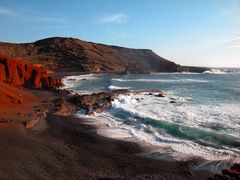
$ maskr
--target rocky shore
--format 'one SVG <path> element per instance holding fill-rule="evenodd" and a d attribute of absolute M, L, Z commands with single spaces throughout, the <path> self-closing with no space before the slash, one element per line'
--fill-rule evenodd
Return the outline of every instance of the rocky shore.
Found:
<path fill-rule="evenodd" d="M 181 162 L 174 163 L 145 158 L 137 155 L 143 152 L 143 149 L 138 145 L 134 143 L 106 138 L 97 135 L 94 127 L 85 124 L 83 119 L 75 118 L 74 113 L 78 110 L 75 105 L 71 103 L 73 96 L 64 91 L 54 92 L 31 90 L 25 90 L 29 96 L 33 96 L 35 101 L 31 102 L 32 108 L 22 108 L 23 104 L 18 104 L 18 109 L 21 109 L 23 114 L 12 114 L 12 118 L 3 117 L 6 115 L 0 112 L 0 119 L 5 118 L 9 121 L 0 120 L 0 175 L 1 179 L 94 179 L 189 179 L 205 179 L 212 174 L 205 172 L 194 172 L 189 163 Z M 99 97 L 110 97 L 110 94 L 106 95 L 98 94 L 100 95 L 93 95 L 94 99 L 102 99 Z M 91 102 L 90 95 L 85 102 Z M 113 92 L 113 97 L 121 92 Z M 80 98 L 80 95 L 76 100 Z"/>
<path fill-rule="evenodd" d="M 59 90 L 58 87 L 61 86 L 61 79 L 49 76 L 47 72 L 26 62 L 1 56 L 0 61 L 0 179 L 109 179 L 206 179 L 214 175 L 209 172 L 197 171 L 192 170 L 192 162 L 170 162 L 143 157 L 139 155 L 145 151 L 139 144 L 103 137 L 97 134 L 95 127 L 85 124 L 84 119 L 80 119 L 74 115 L 77 111 L 84 110 L 86 114 L 98 113 L 107 110 L 112 106 L 111 102 L 121 94 L 131 93 L 127 90 L 118 90 L 110 92 L 105 92 L 88 95 L 72 94 L 65 90 Z M 160 97 L 166 96 L 162 91 L 152 91 L 148 94 Z M 130 92 L 132 93 L 139 93 L 141 92 Z"/>
<path fill-rule="evenodd" d="M 108 92 L 103 92 L 84 95 L 78 94 L 70 95 L 65 99 L 62 98 L 57 100 L 58 107 L 60 107 L 57 112 L 73 112 L 71 113 L 77 112 L 83 110 L 86 115 L 90 115 L 96 113 L 100 113 L 104 111 L 109 110 L 112 106 L 112 101 L 120 95 L 125 94 L 135 93 L 133 94 L 143 93 L 140 91 L 134 91 L 126 89 L 120 90 L 115 90 Z M 222 170 L 221 174 L 212 175 L 210 172 L 198 172 L 193 170 L 191 162 L 179 162 L 177 163 L 184 164 L 183 167 L 179 166 L 179 171 L 185 175 L 175 177 L 172 173 L 174 179 L 179 179 L 177 178 L 183 179 L 187 178 L 188 179 L 200 179 L 219 180 L 223 180 L 227 179 L 231 180 L 235 180 L 240 178 L 240 164 L 238 163 L 235 164 L 229 169 Z M 153 179 L 158 178 L 162 179 L 169 178 L 171 179 L 169 175 L 165 176 L 167 177 L 157 174 L 152 174 L 150 175 L 138 176 L 144 179 Z M 161 98 L 166 96 L 165 92 L 157 90 L 149 90 L 147 95 L 152 95 Z M 176 99 L 171 99 L 170 103 L 176 103 Z M 202 175 L 198 177 L 194 176 L 199 173 Z M 170 163 L 168 162 L 161 162 L 164 163 Z M 209 176 L 208 179 L 205 175 Z M 146 93 L 146 91 L 143 92 Z"/>

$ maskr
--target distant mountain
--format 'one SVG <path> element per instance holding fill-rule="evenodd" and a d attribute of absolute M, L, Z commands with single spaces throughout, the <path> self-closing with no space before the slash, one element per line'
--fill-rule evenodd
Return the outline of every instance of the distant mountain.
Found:
<path fill-rule="evenodd" d="M 105 72 L 128 73 L 139 73 L 162 72 L 180 72 L 184 71 L 195 72 L 202 72 L 208 70 L 207 68 L 193 67 L 185 67 L 178 65 L 155 54 L 152 50 L 144 49 L 133 49 L 115 46 L 106 45 L 83 41 L 78 39 L 70 38 L 54 37 L 41 40 L 31 43 L 14 44 L 12 43 L 0 43 L 0 54 L 19 59 L 24 59 L 31 63 L 35 64 L 35 66 L 41 66 L 46 69 L 51 70 L 54 72 Z"/>

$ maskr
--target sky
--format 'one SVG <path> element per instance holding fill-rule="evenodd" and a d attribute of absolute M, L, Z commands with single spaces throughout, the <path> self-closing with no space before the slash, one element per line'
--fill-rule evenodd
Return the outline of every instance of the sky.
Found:
<path fill-rule="evenodd" d="M 134 48 L 151 49 L 160 56 L 168 59 L 182 65 L 221 67 L 240 67 L 240 0 L 38 0 L 0 0 L 0 41 L 17 43 L 32 42 L 40 39 L 59 36 L 64 37 L 72 37 L 88 41 Z"/>

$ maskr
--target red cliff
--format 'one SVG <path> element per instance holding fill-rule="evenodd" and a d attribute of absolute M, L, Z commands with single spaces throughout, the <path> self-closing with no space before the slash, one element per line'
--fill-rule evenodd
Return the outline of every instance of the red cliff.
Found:
<path fill-rule="evenodd" d="M 17 60 L 12 58 L 8 58 L 2 55 L 0 55 L 0 81 L 10 84 L 17 87 L 23 87 L 37 89 L 47 89 L 47 90 L 55 88 L 61 86 L 61 80 L 56 78 L 49 77 L 46 71 L 32 65 L 22 60 Z"/>

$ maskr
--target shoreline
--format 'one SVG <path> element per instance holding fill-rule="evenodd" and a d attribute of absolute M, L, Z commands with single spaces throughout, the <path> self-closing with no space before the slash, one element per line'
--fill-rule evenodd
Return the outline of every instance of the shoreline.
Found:
<path fill-rule="evenodd" d="M 109 125 L 105 121 L 105 124 L 101 122 L 103 124 L 99 124 L 99 117 L 96 117 L 97 118 L 93 120 L 89 120 L 95 117 L 87 117 L 82 116 L 78 118 L 82 118 L 85 119 L 85 123 L 92 125 L 97 129 L 97 134 L 101 136 L 102 136 L 116 140 L 127 140 L 128 142 L 137 143 L 143 149 L 142 156 L 145 156 L 145 158 L 152 158 L 165 161 L 180 162 L 190 162 L 194 164 L 195 165 L 194 167 L 196 171 L 206 171 L 212 174 L 219 173 L 220 173 L 223 168 L 232 166 L 231 165 L 231 163 L 223 163 L 223 167 L 214 168 L 220 165 L 219 164 L 220 160 L 209 160 L 205 159 L 200 156 L 194 156 L 194 155 L 184 158 L 180 160 L 175 160 L 171 155 L 164 152 L 160 152 L 159 148 L 165 148 L 158 145 L 154 145 L 143 140 L 140 140 L 136 138 L 132 137 L 115 137 L 114 133 L 114 128 L 112 129 L 108 129 Z M 142 90 L 136 90 L 136 92 L 142 92 Z M 159 90 L 154 90 L 157 92 L 162 92 Z M 89 121 L 94 121 L 97 123 L 93 123 Z M 133 93 L 135 92 L 133 89 L 133 91 L 129 90 Z M 82 93 L 78 93 L 78 94 L 82 95 Z M 85 75 L 89 75 L 89 74 L 83 74 Z M 93 74 L 95 73 L 91 73 L 90 75 Z M 101 126 L 105 126 L 106 127 L 101 127 Z M 77 93 L 77 91 L 73 92 Z M 110 91 L 111 92 L 115 90 Z"/>
<path fill-rule="evenodd" d="M 42 111 L 47 115 L 39 119 L 34 127 L 26 128 L 24 120 L 19 121 L 19 115 L 15 114 L 15 120 L 8 122 L 1 122 L 0 127 L 2 130 L 0 140 L 1 144 L 7 148 L 1 148 L 0 155 L 0 177 L 6 178 L 13 177 L 20 177 L 20 179 L 31 179 L 35 178 L 44 179 L 52 179 L 57 177 L 59 179 L 68 179 L 66 178 L 77 179 L 81 178 L 88 179 L 97 179 L 101 178 L 118 179 L 178 179 L 206 179 L 216 174 L 207 169 L 194 169 L 196 162 L 200 160 L 195 158 L 184 161 L 178 161 L 173 159 L 167 154 L 161 153 L 157 151 L 155 146 L 141 141 L 127 138 L 121 139 L 107 137 L 99 132 L 99 122 L 93 120 L 89 123 L 88 119 L 76 116 L 77 107 L 67 101 L 68 97 L 73 95 L 65 89 L 60 89 L 55 92 L 51 92 L 25 89 L 24 91 L 28 92 L 37 98 L 38 106 L 42 106 Z M 38 117 L 38 108 L 34 108 L 34 112 L 29 112 L 29 114 L 35 114 L 34 118 Z M 8 154 L 10 148 L 12 152 Z M 22 119 L 26 116 L 23 115 Z"/>
<path fill-rule="evenodd" d="M 170 161 L 162 159 L 157 159 L 150 156 L 148 157 L 143 154 L 148 153 L 149 147 L 137 142 L 130 141 L 126 139 L 118 139 L 106 137 L 101 135 L 97 133 L 97 126 L 86 122 L 86 119 L 80 118 L 75 115 L 63 116 L 59 116 L 51 115 L 46 119 L 56 128 L 57 128 L 55 123 L 60 123 L 61 128 L 68 129 L 68 133 L 72 134 L 71 131 L 72 131 L 71 126 L 73 125 L 78 132 L 79 136 L 77 136 L 77 143 L 85 144 L 87 148 L 79 149 L 77 150 L 84 151 L 90 151 L 88 158 L 92 156 L 100 156 L 97 158 L 103 159 L 102 164 L 109 166 L 109 163 L 113 165 L 118 169 L 119 168 L 120 172 L 119 174 L 115 174 L 112 172 L 108 172 L 113 175 L 105 175 L 101 178 L 126 178 L 134 179 L 136 178 L 147 179 L 151 176 L 151 179 L 158 178 L 187 179 L 205 179 L 214 175 L 214 174 L 208 171 L 200 170 L 192 170 L 192 161 Z M 95 161 L 95 159 L 90 159 L 90 161 Z M 91 167 L 94 172 L 95 168 Z M 71 134 L 69 138 L 73 138 Z M 132 172 L 128 172 L 130 168 Z M 98 175 L 95 177 L 99 179 Z M 128 173 L 122 173 L 126 171 Z M 121 165 L 119 167 L 119 162 Z"/>
<path fill-rule="evenodd" d="M 149 143 L 143 140 L 138 139 L 135 137 L 126 136 L 126 134 L 120 132 L 116 132 L 117 129 L 113 128 L 110 128 L 108 124 L 105 123 L 107 122 L 102 122 L 102 120 L 98 121 L 98 118 L 87 117 L 83 117 L 79 116 L 79 112 L 73 115 L 75 117 L 82 121 L 83 125 L 88 125 L 95 129 L 95 133 L 99 136 L 110 139 L 114 141 L 122 141 L 135 144 L 141 149 L 141 152 L 138 152 L 135 156 L 148 159 L 155 160 L 159 161 L 163 163 L 178 164 L 188 164 L 189 168 L 189 172 L 194 173 L 200 173 L 200 174 L 204 173 L 209 174 L 209 177 L 214 175 L 215 174 L 219 174 L 223 168 L 214 168 L 214 165 L 218 165 L 219 161 L 213 161 L 207 160 L 201 157 L 192 155 L 192 156 L 185 157 L 184 160 L 178 160 L 173 157 L 170 152 L 167 152 L 170 150 L 166 150 L 166 147 Z M 227 163 L 229 164 L 225 166 L 230 168 L 234 163 Z"/>
<path fill-rule="evenodd" d="M 98 134 L 106 137 L 118 139 L 127 139 L 132 142 L 137 142 L 144 145 L 143 146 L 153 147 L 155 153 L 149 152 L 147 156 L 152 153 L 154 158 L 164 157 L 164 160 L 170 160 L 175 158 L 179 161 L 191 161 L 193 158 L 197 163 L 195 168 L 202 170 L 202 169 L 207 170 L 212 173 L 220 173 L 222 169 L 230 167 L 234 162 L 230 161 L 224 161 L 224 158 L 218 159 L 219 157 L 214 158 L 215 156 L 209 156 L 205 154 L 198 153 L 192 154 L 190 152 L 186 153 L 181 150 L 178 155 L 174 152 L 178 152 L 177 146 L 176 148 L 171 150 L 170 148 L 167 149 L 166 145 L 156 142 L 152 137 L 148 136 L 145 138 L 144 134 L 133 131 L 137 129 L 132 129 L 125 126 L 119 125 L 117 120 L 115 126 L 115 121 L 110 119 L 108 121 L 108 115 L 112 115 L 107 113 L 102 116 L 100 114 L 95 116 L 80 116 L 81 118 L 94 119 L 93 121 L 98 122 L 92 124 L 98 128 Z M 167 96 L 168 101 L 171 103 L 170 101 L 173 97 L 165 95 L 167 94 L 159 90 L 133 90 L 129 89 L 127 93 L 128 96 L 130 93 L 135 94 L 147 92 L 152 95 L 158 97 L 155 93 L 160 93 Z M 141 99 L 146 99 L 145 97 L 141 98 L 142 97 L 131 97 L 134 99 L 138 99 L 137 101 Z M 80 76 L 72 78 L 82 81 Z M 102 125 L 103 122 L 104 127 L 99 127 L 99 121 Z M 104 91 L 105 92 L 114 92 L 114 90 Z M 73 95 L 78 92 L 76 89 L 73 93 Z M 84 74 L 83 79 L 87 78 Z M 80 92 L 79 93 L 80 95 L 84 95 Z M 94 94 L 92 99 L 95 99 Z M 120 130 L 118 132 L 118 126 Z M 130 135 L 134 133 L 136 135 Z M 105 120 L 102 118 L 106 117 Z M 124 90 L 123 88 L 119 90 Z M 173 153 L 171 155 L 170 151 Z M 175 97 L 173 98 L 178 99 L 176 97 Z M 83 108 L 85 107 L 81 107 L 81 109 Z M 142 134 L 143 138 L 141 136 Z M 75 80 L 70 80 L 73 81 Z M 103 103 L 98 103 L 101 104 Z"/>
<path fill-rule="evenodd" d="M 42 112 L 48 111 L 45 118 L 39 118 L 37 123 L 32 128 L 26 128 L 24 121 L 19 121 L 19 115 L 16 113 L 14 121 L 0 123 L 0 147 L 0 177 L 4 179 L 51 179 L 55 178 L 62 179 L 97 179 L 101 178 L 118 179 L 162 179 L 166 178 L 173 179 L 206 179 L 214 174 L 204 171 L 192 171 L 190 162 L 178 162 L 174 163 L 145 157 L 138 155 L 146 151 L 136 143 L 113 139 L 101 136 L 97 134 L 97 130 L 94 126 L 85 124 L 84 121 L 72 114 L 65 114 L 58 106 L 54 99 L 65 98 L 67 95 L 61 92 L 55 93 L 45 91 L 25 90 L 38 98 L 39 106 L 42 106 Z M 69 107 L 62 107 L 63 109 L 68 110 Z M 36 115 L 37 109 L 32 112 Z"/>
<path fill-rule="evenodd" d="M 178 163 L 195 164 L 200 160 L 205 161 L 199 157 L 192 156 L 187 160 L 177 160 L 172 157 L 171 156 L 164 153 L 159 152 L 159 146 L 148 143 L 144 141 L 142 141 L 132 137 L 118 138 L 120 137 L 113 137 L 109 136 L 109 133 L 104 132 L 106 129 L 109 130 L 107 126 L 109 125 L 102 122 L 99 122 L 100 119 L 94 119 L 90 117 L 81 117 L 79 116 L 79 112 L 78 112 L 73 115 L 76 117 L 83 120 L 83 124 L 89 125 L 96 129 L 95 132 L 97 135 L 117 141 L 122 141 L 130 143 L 133 143 L 140 147 L 141 147 L 141 153 L 140 153 L 136 155 L 143 158 L 161 161 L 164 163 L 169 163 L 174 164 Z M 189 165 L 191 166 L 189 170 L 200 173 L 212 175 L 216 173 L 219 173 L 219 170 L 214 172 L 213 171 L 206 168 L 202 169 L 197 169 L 193 170 L 193 165 Z M 130 89 L 130 93 L 136 93 L 145 92 L 145 90 L 141 90 L 131 91 Z M 160 90 L 148 90 L 155 93 L 161 93 L 165 93 Z M 76 91 L 74 91 L 69 94 L 75 95 L 78 94 L 82 95 L 83 94 Z M 88 75 L 95 74 L 93 73 L 85 73 L 83 74 L 79 74 L 79 76 L 84 75 L 82 76 Z M 68 75 L 63 77 L 65 78 L 69 77 Z M 113 90 L 108 91 L 111 92 L 115 90 Z M 105 93 L 105 91 L 103 92 L 99 92 L 101 93 Z M 68 90 L 66 89 L 62 88 L 64 89 L 62 90 Z M 70 77 L 72 76 L 71 74 Z M 98 132 L 101 131 L 103 132 Z"/>

